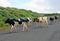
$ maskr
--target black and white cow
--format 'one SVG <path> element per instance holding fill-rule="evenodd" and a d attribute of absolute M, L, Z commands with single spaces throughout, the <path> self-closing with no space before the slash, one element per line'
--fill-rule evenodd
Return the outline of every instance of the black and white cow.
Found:
<path fill-rule="evenodd" d="M 57 16 L 53 16 L 49 18 L 50 22 L 52 23 L 56 23 L 58 19 L 58 17 Z"/>
<path fill-rule="evenodd" d="M 54 21 L 54 18 L 52 17 L 49 18 L 50 21 Z"/>
<path fill-rule="evenodd" d="M 9 18 L 5 20 L 5 23 L 7 23 L 11 25 L 11 27 L 10 31 L 12 32 L 14 28 L 15 31 L 17 25 L 22 25 L 23 29 L 21 30 L 24 31 L 26 27 L 26 31 L 30 31 L 29 30 L 26 23 L 30 20 L 26 19 L 11 19 Z"/>

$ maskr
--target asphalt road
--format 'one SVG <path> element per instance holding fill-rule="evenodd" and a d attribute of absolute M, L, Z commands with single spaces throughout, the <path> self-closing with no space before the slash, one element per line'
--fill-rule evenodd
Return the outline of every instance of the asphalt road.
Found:
<path fill-rule="evenodd" d="M 36 28 L 34 23 L 33 25 L 32 25 L 28 28 L 30 28 L 30 32 L 21 32 L 21 27 L 17 27 L 17 32 L 13 33 L 15 32 L 11 33 L 9 33 L 9 30 L 6 30 L 0 31 L 0 41 L 60 41 L 60 23 L 58 21 L 58 23 L 50 25 L 48 25 L 48 28 L 44 26 L 45 27 L 40 27 Z"/>

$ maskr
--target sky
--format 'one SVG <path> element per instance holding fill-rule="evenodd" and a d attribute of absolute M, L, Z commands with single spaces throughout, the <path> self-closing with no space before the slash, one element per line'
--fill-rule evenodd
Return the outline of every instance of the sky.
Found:
<path fill-rule="evenodd" d="M 60 13 L 60 0 L 0 0 L 0 6 L 7 7 L 13 7 L 21 9 L 31 10 L 35 12 L 44 13 Z"/>

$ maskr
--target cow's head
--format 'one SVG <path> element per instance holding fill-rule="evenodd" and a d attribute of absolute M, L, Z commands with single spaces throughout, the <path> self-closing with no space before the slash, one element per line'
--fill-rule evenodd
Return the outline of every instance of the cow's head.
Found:
<path fill-rule="evenodd" d="M 38 18 L 34 18 L 33 22 L 35 22 L 37 19 Z"/>
<path fill-rule="evenodd" d="M 9 18 L 5 20 L 5 23 L 9 23 L 10 19 Z"/>

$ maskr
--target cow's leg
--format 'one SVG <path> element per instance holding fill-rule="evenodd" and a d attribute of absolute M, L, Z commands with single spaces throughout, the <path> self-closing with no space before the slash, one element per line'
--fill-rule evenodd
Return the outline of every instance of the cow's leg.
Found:
<path fill-rule="evenodd" d="M 14 27 L 13 24 L 10 29 L 10 32 L 12 32 Z"/>
<path fill-rule="evenodd" d="M 25 24 L 26 31 L 30 32 L 28 31 L 30 31 L 27 25 Z"/>
<path fill-rule="evenodd" d="M 16 26 L 14 26 L 14 31 L 17 32 L 16 30 Z"/>
<path fill-rule="evenodd" d="M 29 26 L 30 25 L 28 21 L 27 26 Z"/>
<path fill-rule="evenodd" d="M 58 19 L 55 19 L 55 23 L 57 23 Z"/>
<path fill-rule="evenodd" d="M 22 25 L 22 31 L 24 31 L 25 27 L 23 21 L 21 25 Z"/>
<path fill-rule="evenodd" d="M 29 30 L 26 23 L 23 23 L 23 30 L 21 31 L 24 31 L 26 27 L 26 32 L 27 31 L 29 31 Z"/>
<path fill-rule="evenodd" d="M 32 23 L 28 22 L 28 26 L 32 25 L 30 24 Z"/>
<path fill-rule="evenodd" d="M 36 27 L 39 27 L 39 23 L 38 22 L 34 22 L 36 23 Z"/>
<path fill-rule="evenodd" d="M 22 31 L 24 31 L 25 27 L 23 25 Z"/>
<path fill-rule="evenodd" d="M 54 20 L 50 20 L 50 24 L 53 24 Z"/>
<path fill-rule="evenodd" d="M 36 26 L 40 27 L 40 22 L 36 23 L 39 25 Z"/>
<path fill-rule="evenodd" d="M 48 21 L 46 21 L 46 25 L 48 29 Z"/>
<path fill-rule="evenodd" d="M 17 24 L 15 24 L 14 26 L 14 30 L 16 33 L 16 28 Z"/>
<path fill-rule="evenodd" d="M 42 20 L 39 22 L 40 24 L 41 29 L 43 26 L 43 21 Z"/>

